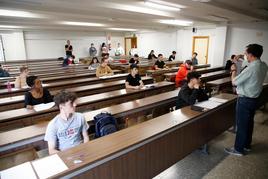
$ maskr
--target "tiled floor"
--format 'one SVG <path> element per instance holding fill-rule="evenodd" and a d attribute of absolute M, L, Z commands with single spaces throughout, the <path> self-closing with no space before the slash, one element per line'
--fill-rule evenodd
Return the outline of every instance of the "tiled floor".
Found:
<path fill-rule="evenodd" d="M 178 179 L 182 178 L 193 179 L 201 179 L 199 178 L 209 179 L 228 178 L 228 179 L 232 178 L 236 179 L 240 178 L 267 179 L 268 177 L 268 111 L 267 108 L 265 112 L 261 111 L 257 111 L 255 118 L 255 125 L 253 139 L 252 151 L 247 155 L 242 157 L 232 156 L 228 155 L 223 151 L 224 147 L 229 147 L 234 145 L 235 134 L 228 132 L 226 132 L 219 136 L 209 143 L 209 155 L 204 155 L 199 151 L 195 151 L 154 178 L 155 179 Z"/>

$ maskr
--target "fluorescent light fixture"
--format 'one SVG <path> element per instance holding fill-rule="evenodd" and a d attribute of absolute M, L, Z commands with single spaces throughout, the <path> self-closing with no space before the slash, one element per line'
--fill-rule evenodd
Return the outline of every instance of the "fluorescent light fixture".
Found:
<path fill-rule="evenodd" d="M 149 6 L 149 7 L 165 10 L 176 11 L 180 11 L 180 8 L 174 7 L 163 5 L 156 3 L 154 3 L 149 1 L 145 1 L 145 5 Z"/>
<path fill-rule="evenodd" d="M 11 10 L 0 9 L 0 16 L 3 16 L 16 17 L 32 18 L 42 18 L 42 16 L 40 16 L 40 15 L 25 11 Z"/>
<path fill-rule="evenodd" d="M 137 31 L 137 29 L 123 28 L 107 28 L 110 30 L 123 31 Z"/>
<path fill-rule="evenodd" d="M 145 0 L 145 2 L 148 2 L 160 5 L 162 5 L 163 8 L 167 7 L 169 8 L 173 8 L 175 10 L 179 9 L 178 10 L 185 8 L 187 7 L 182 5 L 175 3 L 177 4 L 173 3 L 160 0 Z"/>
<path fill-rule="evenodd" d="M 138 13 L 149 14 L 161 16 L 167 16 L 167 17 L 171 16 L 171 14 L 167 12 L 163 11 L 150 8 L 136 6 L 130 5 L 116 4 L 118 5 L 114 5 L 113 8 L 125 11 L 128 11 Z"/>
<path fill-rule="evenodd" d="M 192 1 L 196 2 L 207 3 L 205 2 L 210 2 L 212 0 L 192 0 Z"/>
<path fill-rule="evenodd" d="M 64 21 L 59 23 L 65 25 L 81 26 L 88 26 L 101 27 L 105 25 L 103 24 L 98 23 L 84 22 L 78 22 L 68 21 Z"/>
<path fill-rule="evenodd" d="M 18 28 L 23 28 L 21 26 L 17 26 L 9 25 L 0 25 L 0 28 L 5 28 L 9 29 Z"/>
<path fill-rule="evenodd" d="M 173 25 L 184 26 L 188 26 L 192 24 L 193 22 L 192 21 L 178 20 L 161 20 L 158 22 L 165 24 Z"/>

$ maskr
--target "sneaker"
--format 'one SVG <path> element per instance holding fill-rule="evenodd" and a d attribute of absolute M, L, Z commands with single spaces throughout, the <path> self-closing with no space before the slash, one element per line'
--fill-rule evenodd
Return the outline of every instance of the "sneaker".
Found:
<path fill-rule="evenodd" d="M 249 152 L 251 152 L 251 148 L 244 148 L 244 151 Z"/>
<path fill-rule="evenodd" d="M 237 151 L 233 148 L 225 148 L 224 151 L 229 154 L 231 155 L 242 156 L 243 156 L 243 153 Z"/>

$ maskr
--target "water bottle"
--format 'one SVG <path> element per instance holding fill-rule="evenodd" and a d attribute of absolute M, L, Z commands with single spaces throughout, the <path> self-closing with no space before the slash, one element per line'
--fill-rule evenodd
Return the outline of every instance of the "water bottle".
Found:
<path fill-rule="evenodd" d="M 7 84 L 7 88 L 8 92 L 11 92 L 12 88 L 10 81 L 8 81 Z"/>

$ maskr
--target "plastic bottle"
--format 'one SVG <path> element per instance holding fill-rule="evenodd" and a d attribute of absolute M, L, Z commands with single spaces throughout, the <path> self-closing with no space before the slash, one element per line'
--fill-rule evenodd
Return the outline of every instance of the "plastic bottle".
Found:
<path fill-rule="evenodd" d="M 8 81 L 7 84 L 7 88 L 8 92 L 11 92 L 12 91 L 12 87 L 10 81 Z"/>

